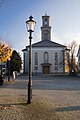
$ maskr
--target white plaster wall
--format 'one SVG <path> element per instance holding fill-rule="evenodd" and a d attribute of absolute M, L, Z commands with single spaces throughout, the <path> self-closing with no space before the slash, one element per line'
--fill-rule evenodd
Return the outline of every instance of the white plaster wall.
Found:
<path fill-rule="evenodd" d="M 24 73 L 28 73 L 29 63 L 29 58 L 28 54 L 29 56 L 28 51 L 24 51 L 23 54 L 24 55 L 25 54 L 25 60 L 24 59 L 24 56 L 23 56 L 23 61 L 24 61 L 25 61 L 25 65 L 24 66 L 24 62 L 23 64 L 23 65 L 25 69 L 24 68 Z"/>
<path fill-rule="evenodd" d="M 34 68 L 35 68 L 35 58 L 34 57 L 35 56 L 35 52 L 37 52 L 38 53 L 38 69 L 37 72 L 40 72 L 41 73 L 42 72 L 42 66 L 41 65 L 42 63 L 44 63 L 44 54 L 45 52 L 48 52 L 49 55 L 49 63 L 51 63 L 52 64 L 50 68 L 50 73 L 56 72 L 54 68 L 54 54 L 55 54 L 55 52 L 58 52 L 58 59 L 59 59 L 59 62 L 61 58 L 63 59 L 62 57 L 64 56 L 62 55 L 62 50 L 63 50 L 63 48 L 57 48 L 55 47 L 55 48 L 43 48 L 43 47 L 42 48 L 40 47 L 40 48 L 34 48 L 32 49 L 32 72 L 35 72 Z M 63 72 L 63 66 L 61 67 L 59 66 L 58 70 L 57 70 L 57 72 Z M 61 56 L 62 56 L 62 57 Z"/>

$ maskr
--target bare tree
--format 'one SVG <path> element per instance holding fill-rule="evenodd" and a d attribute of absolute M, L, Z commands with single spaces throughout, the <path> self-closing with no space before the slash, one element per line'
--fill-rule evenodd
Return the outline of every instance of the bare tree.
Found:
<path fill-rule="evenodd" d="M 68 46 L 68 47 L 70 51 L 67 55 L 67 61 L 69 69 L 70 74 L 75 73 L 77 68 L 75 67 L 77 66 L 76 63 L 76 51 L 77 45 L 76 41 L 73 40 Z"/>
<path fill-rule="evenodd" d="M 73 40 L 68 46 L 69 50 L 70 48 L 70 53 L 74 55 L 75 55 L 77 44 L 75 40 Z"/>
<path fill-rule="evenodd" d="M 77 68 L 76 59 L 76 51 L 77 45 L 76 41 L 73 40 L 72 42 L 67 45 L 65 46 L 67 46 L 65 50 L 62 51 L 62 53 L 64 57 L 63 56 L 61 60 L 61 57 L 59 63 L 58 61 L 59 66 L 63 65 L 64 67 L 64 71 L 70 73 L 68 74 L 76 73 Z"/>

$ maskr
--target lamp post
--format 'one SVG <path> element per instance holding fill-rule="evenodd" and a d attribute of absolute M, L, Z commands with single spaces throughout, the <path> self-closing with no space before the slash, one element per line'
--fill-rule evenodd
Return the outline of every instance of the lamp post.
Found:
<path fill-rule="evenodd" d="M 29 76 L 28 89 L 28 99 L 27 103 L 30 104 L 31 103 L 32 95 L 32 46 L 31 42 L 32 38 L 32 32 L 34 32 L 34 30 L 36 22 L 34 21 L 32 16 L 30 16 L 28 21 L 26 21 L 27 30 L 29 33 Z"/>

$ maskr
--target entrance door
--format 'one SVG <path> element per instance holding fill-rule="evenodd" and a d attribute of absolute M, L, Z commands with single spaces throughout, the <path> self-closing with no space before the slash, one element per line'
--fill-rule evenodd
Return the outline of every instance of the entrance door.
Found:
<path fill-rule="evenodd" d="M 49 66 L 43 66 L 43 74 L 49 74 Z"/>

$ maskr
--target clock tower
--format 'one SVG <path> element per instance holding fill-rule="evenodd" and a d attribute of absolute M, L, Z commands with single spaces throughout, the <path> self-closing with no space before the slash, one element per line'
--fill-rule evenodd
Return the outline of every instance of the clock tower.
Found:
<path fill-rule="evenodd" d="M 50 20 L 50 15 L 49 17 L 46 13 L 43 17 L 42 15 L 42 23 L 41 32 L 41 36 L 42 40 L 51 40 L 51 33 Z"/>

